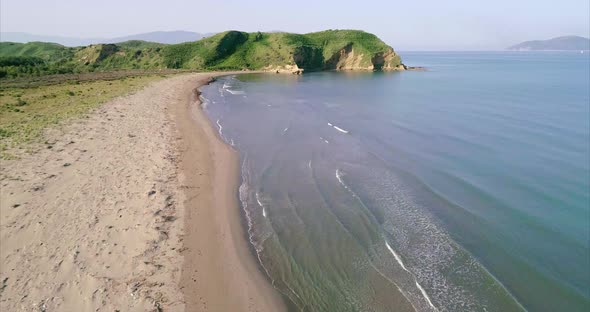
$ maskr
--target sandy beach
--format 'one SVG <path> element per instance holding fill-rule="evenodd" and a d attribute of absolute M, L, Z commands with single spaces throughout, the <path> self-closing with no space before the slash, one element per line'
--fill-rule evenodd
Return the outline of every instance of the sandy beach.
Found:
<path fill-rule="evenodd" d="M 199 106 L 195 89 L 217 73 L 181 75 L 155 82 L 140 91 L 108 102 L 85 118 L 71 121 L 64 127 L 46 131 L 45 138 L 52 148 L 42 144 L 30 147 L 34 152 L 13 160 L 2 160 L 0 182 L 0 311 L 283 311 L 284 306 L 280 296 L 260 271 L 248 245 L 241 219 L 237 196 L 239 176 L 237 153 L 219 139 Z"/>

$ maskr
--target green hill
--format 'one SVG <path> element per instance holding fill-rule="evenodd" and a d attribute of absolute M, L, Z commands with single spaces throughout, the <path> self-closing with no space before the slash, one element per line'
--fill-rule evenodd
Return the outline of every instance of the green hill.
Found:
<path fill-rule="evenodd" d="M 70 49 L 58 44 L 42 42 L 32 42 L 24 44 L 23 43 L 1 42 L 0 45 L 0 57 L 38 57 L 43 59 L 52 61 L 66 55 Z"/>
<path fill-rule="evenodd" d="M 249 33 L 234 31 L 225 32 L 194 42 L 166 46 L 163 50 L 163 57 L 166 66 L 170 68 L 237 70 L 242 69 L 287 69 L 296 67 L 307 71 L 343 69 L 367 70 L 378 69 L 393 69 L 401 64 L 400 58 L 393 50 L 374 35 L 362 31 L 346 30 L 330 30 L 321 32 L 305 34 L 277 33 Z"/>
<path fill-rule="evenodd" d="M 306 34 L 278 33 L 249 33 L 237 31 L 227 31 L 198 41 L 169 45 L 135 40 L 114 44 L 99 44 L 82 47 L 69 48 L 57 44 L 36 42 L 24 44 L 5 42 L 0 43 L 0 76 L 9 78 L 22 76 L 134 69 L 159 69 L 168 68 L 198 70 L 263 70 L 299 73 L 303 71 L 336 70 L 392 70 L 404 68 L 398 55 L 387 45 L 374 35 L 359 30 L 329 30 Z"/>

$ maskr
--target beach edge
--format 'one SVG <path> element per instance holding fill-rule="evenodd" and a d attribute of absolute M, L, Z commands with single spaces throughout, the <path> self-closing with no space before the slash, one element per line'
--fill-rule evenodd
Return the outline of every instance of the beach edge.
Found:
<path fill-rule="evenodd" d="M 286 307 L 279 293 L 259 269 L 259 265 L 251 253 L 249 244 L 246 237 L 237 194 L 240 181 L 238 153 L 219 138 L 215 130 L 202 109 L 197 89 L 209 83 L 214 77 L 242 73 L 220 72 L 196 74 L 183 81 L 182 92 L 177 101 L 172 101 L 170 110 L 174 124 L 179 161 L 178 169 L 184 214 L 183 261 L 180 285 L 187 311 L 221 310 L 230 311 L 285 311 Z"/>

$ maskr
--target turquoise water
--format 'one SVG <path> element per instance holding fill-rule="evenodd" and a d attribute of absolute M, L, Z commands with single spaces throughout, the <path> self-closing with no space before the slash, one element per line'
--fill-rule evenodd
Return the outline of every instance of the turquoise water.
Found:
<path fill-rule="evenodd" d="M 590 304 L 590 55 L 575 53 L 519 53 L 515 52 L 475 53 L 401 53 L 405 64 L 428 67 L 426 72 L 378 73 L 310 73 L 302 76 L 250 75 L 224 78 L 202 89 L 206 111 L 224 139 L 241 153 L 243 182 L 240 192 L 251 241 L 264 271 L 296 310 L 319 311 L 386 311 L 397 310 L 482 311 L 587 311 Z"/>

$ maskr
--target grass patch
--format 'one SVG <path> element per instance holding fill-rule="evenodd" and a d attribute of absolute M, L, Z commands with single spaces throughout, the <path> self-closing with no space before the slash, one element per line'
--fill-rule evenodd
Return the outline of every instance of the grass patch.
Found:
<path fill-rule="evenodd" d="M 4 89 L 0 95 L 0 149 L 3 158 L 7 158 L 6 151 L 12 148 L 20 147 L 22 144 L 32 142 L 41 138 L 44 129 L 59 125 L 64 121 L 72 118 L 79 117 L 97 107 L 103 103 L 114 98 L 142 88 L 151 82 L 162 79 L 162 75 L 152 75 L 150 76 L 132 77 L 106 81 L 90 81 L 74 83 L 70 82 L 54 85 L 49 85 L 30 88 L 18 88 Z"/>

